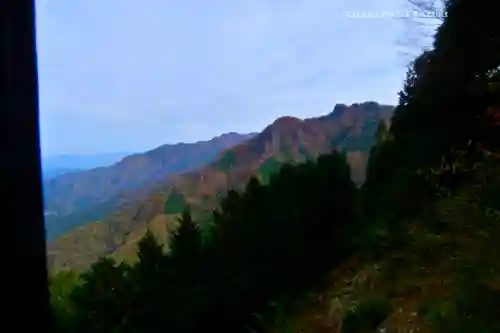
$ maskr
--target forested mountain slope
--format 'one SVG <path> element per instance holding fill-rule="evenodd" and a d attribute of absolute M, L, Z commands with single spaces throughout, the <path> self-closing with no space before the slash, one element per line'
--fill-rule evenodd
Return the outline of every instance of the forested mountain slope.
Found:
<path fill-rule="evenodd" d="M 471 0 L 446 0 L 446 17 L 436 33 L 433 48 L 418 57 L 409 70 L 390 128 L 379 126 L 368 163 L 366 180 L 360 189 L 352 180 L 346 156 L 337 152 L 322 155 L 313 161 L 283 166 L 277 174 L 264 181 L 256 177 L 250 179 L 242 191 L 229 191 L 211 214 L 213 224 L 207 225 L 184 210 L 177 230 L 170 235 L 168 252 L 148 233 L 138 243 L 138 262 L 119 264 L 108 258 L 97 262 L 83 275 L 63 271 L 52 279 L 52 302 L 58 330 L 62 332 L 155 332 L 167 329 L 171 332 L 225 331 L 230 332 L 336 332 L 340 333 L 411 332 L 459 333 L 500 332 L 500 275 L 498 238 L 500 234 L 500 122 L 500 26 L 496 23 L 497 3 Z"/>

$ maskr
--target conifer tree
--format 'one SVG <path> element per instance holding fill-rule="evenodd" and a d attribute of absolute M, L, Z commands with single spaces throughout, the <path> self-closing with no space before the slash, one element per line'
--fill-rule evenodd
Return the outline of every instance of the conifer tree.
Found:
<path fill-rule="evenodd" d="M 164 257 L 163 246 L 157 242 L 156 238 L 150 230 L 147 230 L 145 235 L 138 243 L 138 247 L 137 254 L 139 259 L 140 265 L 142 268 L 150 271 L 159 269 L 159 267 Z"/>
<path fill-rule="evenodd" d="M 202 250 L 202 240 L 199 226 L 193 219 L 189 208 L 186 208 L 179 219 L 179 228 L 172 234 L 170 245 L 170 255 L 177 261 L 183 261 L 195 260 Z"/>

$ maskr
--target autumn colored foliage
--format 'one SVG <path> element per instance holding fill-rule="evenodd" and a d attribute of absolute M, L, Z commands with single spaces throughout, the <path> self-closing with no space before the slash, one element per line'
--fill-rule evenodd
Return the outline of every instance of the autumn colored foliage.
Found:
<path fill-rule="evenodd" d="M 299 164 L 285 164 L 263 184 L 256 176 L 250 179 L 242 191 L 229 190 L 211 215 L 211 227 L 203 232 L 188 210 L 183 213 L 176 233 L 171 236 L 170 252 L 165 252 L 150 233 L 138 244 L 138 263 L 131 265 L 101 259 L 76 281 L 73 275 L 56 275 L 53 284 L 55 331 L 96 333 L 123 332 L 205 332 L 244 332 L 263 329 L 271 321 L 270 302 L 284 296 L 296 299 L 319 282 L 328 272 L 353 255 L 371 259 L 394 258 L 409 246 L 408 221 L 417 219 L 422 227 L 435 231 L 431 239 L 443 239 L 434 209 L 436 201 L 448 198 L 465 187 L 475 207 L 488 206 L 488 212 L 498 212 L 495 202 L 500 188 L 498 177 L 499 165 L 483 153 L 498 154 L 500 142 L 498 132 L 498 91 L 490 89 L 491 84 L 498 81 L 500 62 L 500 30 L 494 3 L 468 0 L 446 1 L 447 17 L 437 31 L 433 47 L 418 57 L 409 69 L 396 111 L 389 128 L 385 123 L 369 124 L 377 129 L 375 146 L 371 150 L 365 183 L 361 189 L 355 188 L 344 153 L 333 152 Z M 459 266 L 462 285 L 421 311 L 430 321 L 434 332 L 499 332 L 498 292 L 490 285 L 482 284 L 470 268 Z M 344 318 L 344 332 L 372 332 L 389 314 L 392 305 L 383 296 L 366 300 Z M 428 243 L 412 244 L 432 260 L 441 254 L 429 251 Z M 243 156 L 230 154 L 222 167 L 234 166 Z M 479 221 L 467 221 L 467 241 Z M 68 279 L 72 290 L 61 288 L 58 279 Z M 284 119 L 281 124 L 300 127 L 296 120 Z M 266 149 L 255 142 L 243 149 Z M 266 133 L 277 146 L 279 137 Z M 349 142 L 354 146 L 366 146 L 366 142 Z M 482 244 L 492 244 L 484 234 Z M 483 173 L 486 165 L 494 167 Z M 413 288 L 406 295 L 418 292 Z"/>

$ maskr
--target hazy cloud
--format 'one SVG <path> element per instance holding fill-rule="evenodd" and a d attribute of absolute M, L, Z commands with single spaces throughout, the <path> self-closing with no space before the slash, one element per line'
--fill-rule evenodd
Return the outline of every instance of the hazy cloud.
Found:
<path fill-rule="evenodd" d="M 277 117 L 284 115 L 307 117 L 329 112 L 335 103 L 374 100 L 386 103 L 395 103 L 404 77 L 404 64 L 398 56 L 395 41 L 402 36 L 401 21 L 389 18 L 353 18 L 352 12 L 397 11 L 402 9 L 402 0 L 388 0 L 383 5 L 367 0 L 237 0 L 146 0 L 38 0 L 37 15 L 42 143 L 44 154 L 144 150 L 165 143 L 206 139 L 227 131 L 247 132 L 260 130 Z"/>

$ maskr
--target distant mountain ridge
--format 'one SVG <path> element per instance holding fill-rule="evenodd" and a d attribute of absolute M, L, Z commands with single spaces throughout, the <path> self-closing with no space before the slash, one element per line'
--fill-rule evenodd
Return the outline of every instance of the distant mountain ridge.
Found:
<path fill-rule="evenodd" d="M 45 211 L 52 213 L 46 217 L 48 238 L 69 230 L 75 226 L 92 220 L 99 219 L 118 210 L 120 206 L 131 200 L 136 200 L 142 196 L 137 193 L 149 193 L 147 188 L 154 188 L 155 182 L 165 182 L 167 177 L 174 173 L 181 173 L 191 171 L 201 167 L 216 158 L 221 151 L 250 138 L 255 134 L 226 133 L 210 140 L 191 143 L 166 144 L 146 152 L 123 157 L 119 162 L 107 167 L 101 167 L 83 171 L 64 174 L 44 181 Z"/>
<path fill-rule="evenodd" d="M 74 172 L 80 172 L 85 170 L 83 169 L 62 168 L 44 168 L 46 169 L 42 169 L 42 177 L 44 181 L 46 181 L 57 177 L 66 174 Z"/>
<path fill-rule="evenodd" d="M 83 267 L 103 255 L 113 254 L 117 259 L 129 259 L 135 256 L 136 243 L 144 234 L 147 229 L 153 230 L 159 239 L 164 241 L 169 238 L 165 235 L 175 223 L 175 217 L 188 203 L 197 218 L 208 217 L 213 209 L 218 205 L 218 198 L 229 189 L 243 187 L 251 176 L 257 176 L 264 182 L 269 181 L 270 176 L 277 171 L 283 163 L 304 161 L 334 150 L 344 151 L 352 170 L 352 178 L 359 184 L 363 183 L 365 170 L 370 150 L 374 142 L 375 133 L 381 121 L 390 122 L 395 107 L 371 102 L 349 105 L 337 104 L 329 115 L 301 120 L 290 116 L 278 118 L 261 132 L 245 141 L 221 151 L 214 161 L 195 171 L 173 176 L 146 199 L 138 200 L 116 214 L 98 222 L 88 224 L 63 236 L 49 245 L 49 260 L 51 267 Z M 71 253 L 78 253 L 78 257 L 72 256 Z"/>
<path fill-rule="evenodd" d="M 42 168 L 48 170 L 60 169 L 62 170 L 66 169 L 71 170 L 84 170 L 108 166 L 117 162 L 126 156 L 133 154 L 132 152 L 110 152 L 112 153 L 83 154 L 79 155 L 75 154 L 63 154 L 42 156 Z"/>

